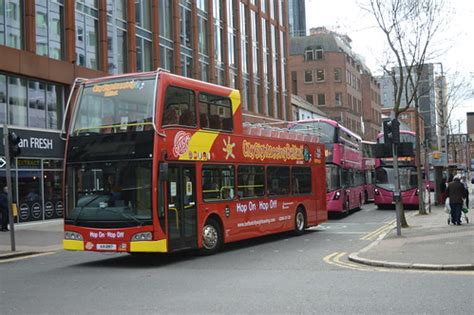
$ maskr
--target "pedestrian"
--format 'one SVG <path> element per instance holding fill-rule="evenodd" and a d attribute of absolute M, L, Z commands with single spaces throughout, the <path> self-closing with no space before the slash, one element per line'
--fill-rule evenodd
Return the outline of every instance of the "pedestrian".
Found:
<path fill-rule="evenodd" d="M 454 225 L 461 225 L 461 211 L 463 204 L 463 202 L 466 197 L 466 190 L 464 186 L 460 181 L 460 176 L 456 175 L 453 180 L 448 186 L 446 192 L 446 197 L 449 197 L 449 202 L 451 210 L 451 218 Z"/>
<path fill-rule="evenodd" d="M 9 219 L 8 196 L 7 198 L 8 188 L 6 185 L 0 193 L 0 208 L 2 217 L 1 226 L 1 231 L 9 231 L 8 227 Z"/>
<path fill-rule="evenodd" d="M 466 192 L 466 199 L 465 197 L 466 208 L 469 208 L 469 190 L 466 176 L 464 174 L 461 179 L 461 183 L 464 185 Z"/>
<path fill-rule="evenodd" d="M 440 184 L 439 185 L 439 191 L 438 200 L 438 204 L 443 205 L 445 202 L 445 196 L 447 184 L 446 183 L 446 178 L 443 177 L 443 178 Z"/>

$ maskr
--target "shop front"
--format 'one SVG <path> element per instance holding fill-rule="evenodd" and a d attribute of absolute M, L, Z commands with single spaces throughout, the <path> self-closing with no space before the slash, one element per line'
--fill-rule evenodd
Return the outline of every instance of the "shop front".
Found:
<path fill-rule="evenodd" d="M 13 201 L 17 209 L 16 223 L 35 221 L 54 219 L 63 217 L 63 204 L 61 199 L 62 187 L 64 143 L 59 136 L 59 132 L 39 130 L 12 128 L 8 130 L 15 132 L 21 139 L 20 145 L 22 153 L 11 164 L 12 181 L 13 189 L 12 191 Z M 6 168 L 3 143 L 1 141 L 0 150 L 0 180 L 1 190 L 6 184 Z M 1 134 L 3 137 L 3 129 Z"/>

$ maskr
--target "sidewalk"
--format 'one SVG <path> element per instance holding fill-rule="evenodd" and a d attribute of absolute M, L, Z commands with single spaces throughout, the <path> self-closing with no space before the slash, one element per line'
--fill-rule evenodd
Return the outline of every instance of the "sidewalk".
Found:
<path fill-rule="evenodd" d="M 43 252 L 48 252 L 60 250 L 62 248 L 63 232 L 63 219 L 56 219 L 58 220 L 42 221 L 27 223 L 17 224 L 14 226 L 15 230 L 15 237 L 16 251 L 12 253 L 11 248 L 10 232 L 0 232 L 0 261 L 6 259 L 21 256 L 30 255 Z"/>
<path fill-rule="evenodd" d="M 417 211 L 406 211 L 407 220 L 410 227 L 401 230 L 401 237 L 397 236 L 397 232 L 395 227 L 385 234 L 381 235 L 379 239 L 360 251 L 349 256 L 349 260 L 356 262 L 373 266 L 395 268 L 439 270 L 474 270 L 474 212 L 472 208 L 468 214 L 470 221 L 469 225 L 463 222 L 461 226 L 447 225 L 448 216 L 444 211 L 444 206 L 432 206 L 432 212 L 427 215 L 419 215 Z"/>

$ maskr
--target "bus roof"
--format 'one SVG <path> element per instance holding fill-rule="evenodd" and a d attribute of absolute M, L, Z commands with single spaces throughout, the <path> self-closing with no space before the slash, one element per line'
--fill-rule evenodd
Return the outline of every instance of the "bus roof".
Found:
<path fill-rule="evenodd" d="M 313 119 L 308 119 L 291 122 L 290 126 L 307 123 L 316 122 L 321 122 L 326 123 L 334 127 L 335 128 L 339 128 L 353 137 L 358 138 L 356 139 L 362 140 L 362 138 L 358 135 L 339 123 L 337 121 L 325 118 L 311 118 Z"/>
<path fill-rule="evenodd" d="M 81 83 L 88 84 L 96 84 L 102 82 L 125 78 L 135 78 L 150 77 L 158 75 L 162 75 L 167 76 L 173 79 L 179 80 L 181 82 L 198 83 L 202 87 L 209 89 L 219 89 L 224 90 L 229 93 L 236 90 L 231 88 L 224 86 L 206 82 L 197 80 L 192 78 L 185 77 L 174 74 L 164 69 L 158 68 L 157 70 L 153 71 L 144 72 L 128 73 L 113 75 L 109 75 L 101 77 L 84 79 L 86 78 L 80 78 Z"/>

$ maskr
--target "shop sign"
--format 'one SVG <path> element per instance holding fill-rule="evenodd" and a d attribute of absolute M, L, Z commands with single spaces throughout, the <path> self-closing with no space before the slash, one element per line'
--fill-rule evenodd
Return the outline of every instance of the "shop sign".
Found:
<path fill-rule="evenodd" d="M 36 157 L 52 157 L 63 158 L 65 145 L 63 140 L 60 137 L 59 133 L 53 132 L 45 132 L 34 130 L 27 130 L 23 129 L 9 128 L 9 131 L 13 131 L 21 139 L 19 146 L 21 149 L 21 156 Z M 3 143 L 4 142 L 0 141 L 0 152 L 4 152 Z M 0 133 L 3 135 L 3 128 L 2 127 Z"/>

